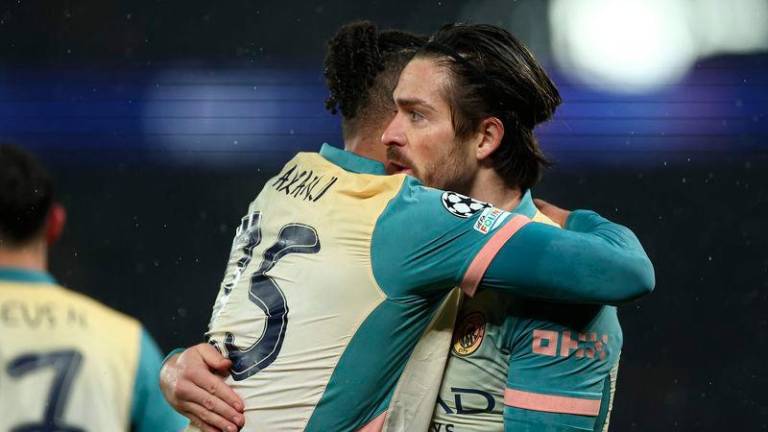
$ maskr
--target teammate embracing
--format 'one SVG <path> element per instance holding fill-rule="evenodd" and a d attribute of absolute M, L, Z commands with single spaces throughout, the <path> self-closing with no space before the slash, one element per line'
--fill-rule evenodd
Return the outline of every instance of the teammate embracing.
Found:
<path fill-rule="evenodd" d="M 577 218 L 560 215 L 554 222 L 536 210 L 529 191 L 539 179 L 546 161 L 532 132 L 536 125 L 550 118 L 561 101 L 556 88 L 526 48 L 507 31 L 490 25 L 449 25 L 437 32 L 404 69 L 394 94 L 399 111 L 383 135 L 393 172 L 407 171 L 434 187 L 456 190 L 509 211 L 523 214 L 535 221 L 577 230 L 583 229 Z M 465 301 L 455 328 L 455 337 L 430 430 L 434 432 L 502 431 L 502 411 L 506 431 L 600 431 L 607 429 L 622 339 L 615 306 L 555 303 L 555 297 L 524 298 L 486 289 Z M 496 214 L 485 210 L 482 229 L 493 224 Z M 516 265 L 538 266 L 524 257 Z M 581 270 L 600 273 L 598 265 Z M 619 279 L 609 289 L 621 290 Z M 563 274 L 557 269 L 552 269 L 554 278 Z M 567 255 L 561 265 L 571 266 Z"/>
<path fill-rule="evenodd" d="M 403 93 L 402 79 L 396 93 L 397 113 L 388 129 L 395 108 L 390 98 L 377 96 L 389 93 L 414 44 L 402 45 L 403 37 L 387 39 L 370 25 L 361 24 L 344 28 L 330 46 L 344 52 L 345 66 L 327 69 L 333 100 L 342 111 L 346 152 L 324 145 L 319 153 L 301 153 L 264 187 L 238 229 L 227 271 L 214 310 L 208 337 L 232 362 L 216 360 L 209 346 L 196 346 L 168 361 L 162 381 L 170 402 L 207 431 L 241 426 L 243 417 L 231 408 L 244 403 L 246 430 L 304 430 L 333 431 L 378 430 L 383 426 L 397 382 L 415 345 L 442 299 L 458 284 L 469 296 L 489 290 L 530 298 L 590 303 L 618 303 L 639 297 L 653 289 L 653 270 L 637 239 L 628 229 L 611 223 L 591 212 L 571 212 L 564 231 L 543 223 L 531 223 L 524 210 L 510 212 L 520 201 L 521 191 L 505 183 L 506 172 L 522 169 L 519 146 L 526 142 L 505 139 L 505 126 L 514 138 L 517 132 L 505 116 L 485 115 L 463 135 L 455 128 L 449 102 L 442 94 Z M 236 398 L 221 382 L 200 372 L 231 364 L 232 375 L 227 381 L 243 399 Z M 538 77 L 534 71 L 513 84 L 523 93 L 521 104 L 526 104 Z M 390 167 L 403 173 L 386 177 L 384 165 L 361 156 L 382 160 L 382 131 L 392 157 Z M 533 100 L 536 113 L 530 126 L 552 114 L 556 101 Z M 446 76 L 418 72 L 423 86 L 447 84 Z M 404 174 L 413 174 L 430 186 L 455 188 L 494 203 L 473 200 L 464 194 L 433 189 Z M 474 192 L 499 189 L 493 198 Z M 353 71 L 350 75 L 335 74 L 339 70 Z M 417 430 L 405 423 L 400 430 Z"/>

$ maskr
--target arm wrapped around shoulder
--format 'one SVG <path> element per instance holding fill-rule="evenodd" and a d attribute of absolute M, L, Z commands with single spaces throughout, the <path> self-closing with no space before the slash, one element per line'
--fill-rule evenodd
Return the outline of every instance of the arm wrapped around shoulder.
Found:
<path fill-rule="evenodd" d="M 652 264 L 634 233 L 626 227 L 609 221 L 592 211 L 578 210 L 571 213 L 564 230 L 538 223 L 529 223 L 509 239 L 492 261 L 481 282 L 481 287 L 502 290 L 521 296 L 563 302 L 605 304 L 617 305 L 631 301 L 650 293 L 655 285 L 655 276 Z"/>

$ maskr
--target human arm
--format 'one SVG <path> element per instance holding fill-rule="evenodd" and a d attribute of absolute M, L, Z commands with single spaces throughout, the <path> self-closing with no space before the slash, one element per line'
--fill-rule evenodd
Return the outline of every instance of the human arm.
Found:
<path fill-rule="evenodd" d="M 135 432 L 178 432 L 188 423 L 183 417 L 173 411 L 164 400 L 157 383 L 158 374 L 160 370 L 162 357 L 156 344 L 147 331 L 142 328 L 140 338 L 140 347 L 139 358 L 133 392 L 131 411 L 131 423 Z"/>
<path fill-rule="evenodd" d="M 529 223 L 522 227 L 504 243 L 492 259 L 478 284 L 465 278 L 461 286 L 471 295 L 478 285 L 491 289 L 498 289 L 517 295 L 548 300 L 585 303 L 614 304 L 626 303 L 651 292 L 655 284 L 653 267 L 636 236 L 626 227 L 613 223 L 591 211 L 579 210 L 570 213 L 563 230 L 543 224 Z M 468 273 L 483 269 L 474 269 L 471 263 Z M 489 252 L 481 250 L 478 257 Z"/>
<path fill-rule="evenodd" d="M 533 222 L 521 214 L 506 212 L 457 194 L 424 187 L 413 180 L 406 180 L 402 190 L 390 203 L 377 222 L 372 241 L 372 261 L 374 273 L 380 285 L 389 295 L 412 294 L 428 295 L 458 284 L 471 296 L 482 282 L 490 287 L 522 296 L 566 302 L 595 303 L 621 303 L 651 291 L 654 283 L 653 269 L 637 238 L 626 228 L 608 221 L 591 212 L 577 211 L 570 215 L 565 230 Z"/>

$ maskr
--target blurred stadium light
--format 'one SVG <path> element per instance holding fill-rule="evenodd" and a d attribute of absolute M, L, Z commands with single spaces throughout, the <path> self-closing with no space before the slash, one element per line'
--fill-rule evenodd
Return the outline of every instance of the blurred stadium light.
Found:
<path fill-rule="evenodd" d="M 742 54 L 757 51 L 765 51 L 768 47 L 768 0 L 741 0 L 729 2 L 718 0 L 698 0 L 690 3 L 690 19 L 692 27 L 696 33 L 699 56 L 707 56 L 722 53 Z"/>
<path fill-rule="evenodd" d="M 553 0 L 550 9 L 550 23 L 554 57 L 564 71 L 582 82 L 597 88 L 624 93 L 636 93 L 649 91 L 678 82 L 699 58 L 721 53 L 744 53 L 768 49 L 768 0 L 744 0 L 729 2 L 714 0 L 689 1 L 685 0 Z"/>
<path fill-rule="evenodd" d="M 687 157 L 692 152 L 748 152 L 767 149 L 768 54 L 757 52 L 768 47 L 768 0 L 719 1 L 631 0 L 476 0 L 456 7 L 452 19 L 503 25 L 532 47 L 559 87 L 564 101 L 554 119 L 536 130 L 545 150 L 562 164 L 626 161 L 633 164 L 654 163 L 674 157 Z M 284 60 L 215 62 L 192 58 L 113 66 L 96 62 L 64 66 L 0 65 L 0 139 L 22 143 L 64 163 L 105 165 L 136 161 L 163 164 L 225 168 L 236 166 L 276 167 L 299 150 L 316 150 L 322 142 L 341 144 L 339 117 L 326 113 L 322 104 L 327 95 L 319 60 L 301 63 Z"/>
<path fill-rule="evenodd" d="M 285 154 L 304 149 L 315 150 L 315 146 L 308 146 L 301 144 L 307 142 L 338 141 L 337 124 L 322 107 L 326 95 L 317 75 L 307 71 L 262 68 L 258 69 L 187 70 L 183 69 L 165 70 L 155 76 L 143 98 L 142 127 L 144 135 L 153 136 L 154 142 L 162 151 L 155 154 L 162 158 L 177 163 L 204 163 L 208 165 L 230 165 L 248 161 L 269 159 L 276 153 Z"/>

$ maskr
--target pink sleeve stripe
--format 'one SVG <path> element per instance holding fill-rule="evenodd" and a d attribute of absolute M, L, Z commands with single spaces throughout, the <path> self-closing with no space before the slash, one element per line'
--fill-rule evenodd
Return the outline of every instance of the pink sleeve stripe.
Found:
<path fill-rule="evenodd" d="M 475 257 L 466 272 L 460 286 L 463 291 L 470 297 L 474 295 L 481 280 L 491 263 L 493 259 L 506 242 L 521 228 L 525 225 L 530 222 L 530 219 L 522 215 L 517 215 L 495 233 L 493 236 L 479 252 Z"/>
<path fill-rule="evenodd" d="M 600 409 L 601 399 L 586 399 L 573 397 L 549 395 L 515 390 L 507 388 L 504 395 L 504 401 L 505 405 L 518 408 L 545 412 L 580 415 L 591 416 L 598 416 Z"/>
<path fill-rule="evenodd" d="M 387 413 L 386 411 L 371 421 L 362 428 L 356 432 L 381 432 L 384 426 Z"/>

